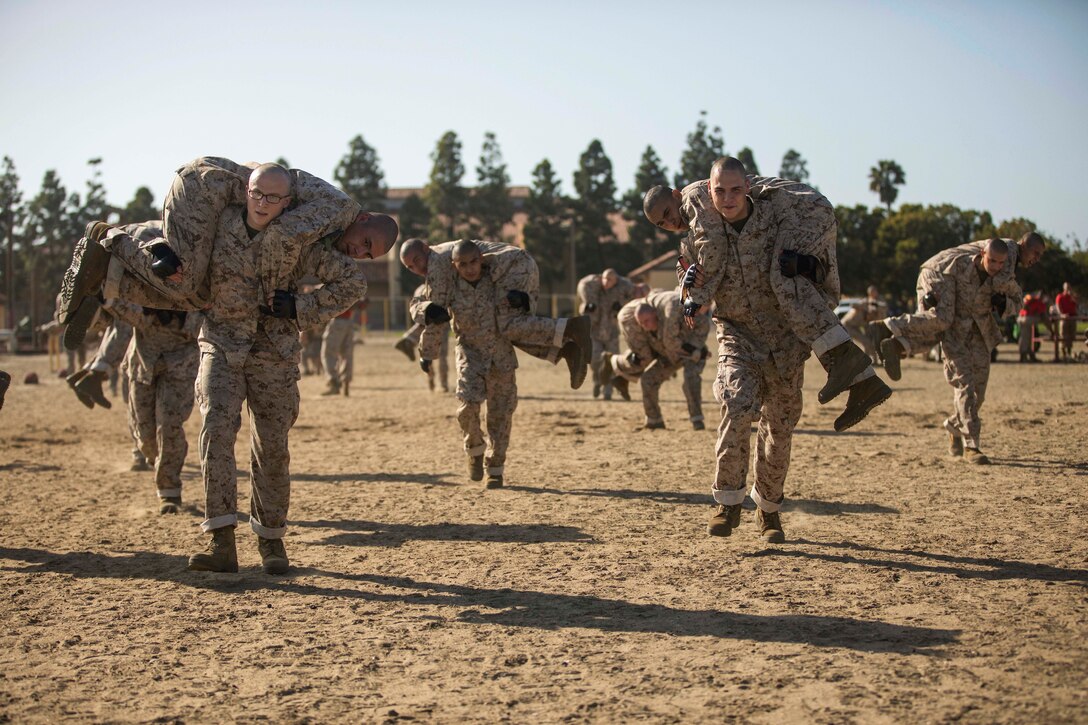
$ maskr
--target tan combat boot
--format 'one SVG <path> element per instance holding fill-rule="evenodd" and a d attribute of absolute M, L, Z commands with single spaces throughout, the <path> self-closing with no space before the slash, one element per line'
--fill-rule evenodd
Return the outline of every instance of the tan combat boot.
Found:
<path fill-rule="evenodd" d="M 986 465 L 991 463 L 990 459 L 978 449 L 976 448 L 965 447 L 963 454 L 964 460 L 969 463 L 979 465 Z"/>
<path fill-rule="evenodd" d="M 212 530 L 211 540 L 205 552 L 195 554 L 190 556 L 187 569 L 195 571 L 224 572 L 238 572 L 238 567 L 235 537 L 235 530 L 233 526 L 227 526 Z"/>
<path fill-rule="evenodd" d="M 322 396 L 334 396 L 339 395 L 340 391 L 340 385 L 331 381 L 326 383 L 325 389 L 321 393 Z"/>
<path fill-rule="evenodd" d="M 850 387 L 848 400 L 845 410 L 834 422 L 834 431 L 839 432 L 846 430 L 860 422 L 867 416 L 870 411 L 890 398 L 893 392 L 891 388 L 878 377 L 874 375 Z"/>
<path fill-rule="evenodd" d="M 588 364 L 592 359 L 591 320 L 586 314 L 568 318 L 564 331 L 564 339 L 575 343 L 580 350 L 584 364 Z"/>
<path fill-rule="evenodd" d="M 710 536 L 725 537 L 729 537 L 733 529 L 739 527 L 741 516 L 741 504 L 725 505 L 719 504 L 715 514 L 709 519 L 707 531 Z"/>
<path fill-rule="evenodd" d="M 74 383 L 72 387 L 76 391 L 77 397 L 88 397 L 96 404 L 104 408 L 108 409 L 112 407 L 111 403 L 105 395 L 103 389 L 103 383 L 107 381 L 109 376 L 106 372 L 90 371 Z"/>
<path fill-rule="evenodd" d="M 785 537 L 780 520 L 780 516 L 778 512 L 765 512 L 761 509 L 757 508 L 756 519 L 757 526 L 759 527 L 762 538 L 769 543 L 781 543 L 785 541 Z"/>
<path fill-rule="evenodd" d="M 627 401 L 631 400 L 629 389 L 629 385 L 630 381 L 626 378 L 621 376 L 615 376 L 611 382 L 613 388 L 620 396 L 623 400 Z"/>
<path fill-rule="evenodd" d="M 568 367 L 570 379 L 570 385 L 572 389 L 576 389 L 580 388 L 586 379 L 588 368 L 586 361 L 583 357 L 582 351 L 576 342 L 567 341 L 560 350 L 558 357 L 566 361 Z"/>
<path fill-rule="evenodd" d="M 504 480 L 502 474 L 489 474 L 484 488 L 491 489 L 495 489 L 502 488 L 504 484 Z"/>
<path fill-rule="evenodd" d="M 468 468 L 470 481 L 480 481 L 484 478 L 483 455 L 468 456 Z"/>
<path fill-rule="evenodd" d="M 949 455 L 954 458 L 959 458 L 964 456 L 964 447 L 962 438 L 955 433 L 949 432 Z"/>
<path fill-rule="evenodd" d="M 177 514 L 179 511 L 182 504 L 180 496 L 175 497 L 164 497 L 160 499 L 160 506 L 159 511 L 160 515 Z"/>
<path fill-rule="evenodd" d="M 818 394 L 818 400 L 821 404 L 825 404 L 849 388 L 852 380 L 867 369 L 871 364 L 870 358 L 852 342 L 845 342 L 828 351 L 822 361 L 827 364 L 828 380 Z"/>
<path fill-rule="evenodd" d="M 268 539 L 258 536 L 258 549 L 262 559 L 262 566 L 265 573 L 274 575 L 285 574 L 289 568 L 289 560 L 286 553 L 285 546 L 282 539 Z"/>
<path fill-rule="evenodd" d="M 882 341 L 880 345 L 880 353 L 883 360 L 885 370 L 891 380 L 896 381 L 901 380 L 901 358 L 905 355 L 906 351 L 900 342 L 894 338 L 889 338 Z"/>
<path fill-rule="evenodd" d="M 406 355 L 410 361 L 415 361 L 415 347 L 410 339 L 406 337 L 402 337 L 394 346 L 394 348 Z"/>
<path fill-rule="evenodd" d="M 346 381 L 342 384 L 342 393 L 344 397 L 349 397 L 349 389 L 350 383 Z"/>

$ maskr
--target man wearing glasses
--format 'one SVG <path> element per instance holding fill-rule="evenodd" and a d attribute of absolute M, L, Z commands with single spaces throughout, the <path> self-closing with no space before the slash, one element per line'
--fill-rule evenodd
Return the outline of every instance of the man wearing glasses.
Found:
<path fill-rule="evenodd" d="M 213 239 L 223 210 L 230 204 L 246 204 L 250 194 L 264 194 L 247 186 L 255 164 L 239 164 L 224 158 L 201 157 L 179 168 L 165 201 L 163 219 L 164 239 L 141 242 L 102 222 L 91 223 L 77 246 L 62 285 L 58 316 L 69 324 L 64 343 L 70 349 L 78 347 L 98 306 L 97 293 L 155 309 L 200 310 L 210 303 L 207 271 Z M 269 226 L 269 253 L 261 258 L 258 272 L 267 297 L 294 267 L 302 248 L 331 234 L 342 233 L 335 242 L 341 252 L 358 259 L 376 258 L 388 250 L 396 239 L 396 221 L 384 214 L 367 214 L 345 194 L 323 180 L 299 170 L 290 170 L 291 197 L 270 194 L 264 199 L 270 207 L 283 205 Z"/>
<path fill-rule="evenodd" d="M 211 299 L 199 337 L 201 356 L 196 388 L 202 423 L 199 446 L 206 499 L 204 530 L 213 536 L 207 550 L 189 557 L 190 570 L 232 572 L 239 570 L 234 532 L 237 521 L 237 488 L 235 446 L 244 402 L 251 417 L 251 495 L 250 523 L 257 536 L 264 570 L 271 574 L 284 574 L 290 566 L 283 542 L 290 494 L 288 435 L 298 415 L 299 401 L 300 330 L 326 321 L 350 307 L 366 293 L 366 280 L 359 265 L 328 243 L 308 244 L 299 251 L 292 269 L 279 273 L 276 289 L 267 289 L 260 260 L 274 254 L 283 240 L 269 231 L 292 202 L 292 175 L 281 166 L 266 163 L 253 171 L 249 179 L 246 205 L 230 204 L 222 211 L 214 232 L 207 267 L 207 281 Z M 297 280 L 313 276 L 321 286 L 308 293 L 300 291 Z M 371 254 L 382 254 L 386 247 L 364 240 Z"/>

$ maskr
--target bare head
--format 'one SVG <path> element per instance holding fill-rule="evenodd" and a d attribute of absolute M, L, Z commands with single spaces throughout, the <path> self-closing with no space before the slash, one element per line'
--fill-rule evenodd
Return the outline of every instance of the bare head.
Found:
<path fill-rule="evenodd" d="M 712 166 L 710 177 L 710 192 L 714 208 L 730 223 L 737 222 L 747 218 L 749 212 L 747 198 L 750 191 L 750 185 L 747 179 L 747 171 L 743 163 L 734 157 L 726 156 L 716 160 Z"/>
<path fill-rule="evenodd" d="M 644 196 L 644 214 L 651 223 L 664 230 L 671 232 L 683 232 L 687 231 L 688 226 L 681 213 L 681 191 L 665 186 L 659 185 L 651 188 Z"/>
<path fill-rule="evenodd" d="M 867 289 L 867 295 L 870 300 L 876 300 L 879 296 L 878 288 L 874 285 L 870 285 Z"/>
<path fill-rule="evenodd" d="M 609 290 L 617 284 L 619 280 L 619 273 L 614 269 L 610 268 L 603 271 L 601 276 L 602 286 L 605 290 Z"/>
<path fill-rule="evenodd" d="M 645 302 L 638 305 L 636 309 L 636 320 L 640 327 L 649 332 L 653 332 L 657 330 L 658 326 L 658 314 L 656 308 Z"/>
<path fill-rule="evenodd" d="M 480 280 L 482 276 L 482 253 L 477 244 L 469 239 L 458 243 L 452 253 L 452 263 L 459 277 L 467 282 L 474 283 Z"/>
<path fill-rule="evenodd" d="M 432 253 L 430 248 L 424 240 L 417 238 L 410 238 L 402 244 L 400 252 L 400 261 L 408 270 L 421 277 L 427 277 L 429 259 Z"/>
<path fill-rule="evenodd" d="M 1071 292 L 1071 288 L 1070 283 L 1064 281 L 1063 286 L 1063 293 L 1068 294 L 1072 293 Z"/>
<path fill-rule="evenodd" d="M 269 163 L 257 166 L 250 174 L 247 187 L 247 195 L 246 224 L 253 229 L 262 231 L 284 211 L 290 203 L 293 189 L 292 179 L 288 171 L 278 164 Z"/>
<path fill-rule="evenodd" d="M 397 222 L 387 214 L 362 212 L 358 215 L 355 220 L 345 231 L 337 245 L 338 249 L 354 259 L 375 259 L 384 255 L 392 248 L 399 233 Z"/>
<path fill-rule="evenodd" d="M 996 237 L 988 240 L 980 256 L 980 265 L 985 272 L 991 277 L 995 276 L 1004 268 L 1008 255 L 1008 245 L 1001 239 Z"/>
<path fill-rule="evenodd" d="M 1028 232 L 1022 236 L 1017 243 L 1019 247 L 1018 266 L 1025 268 L 1029 268 L 1038 262 L 1043 255 L 1046 245 L 1044 238 L 1036 232 Z"/>

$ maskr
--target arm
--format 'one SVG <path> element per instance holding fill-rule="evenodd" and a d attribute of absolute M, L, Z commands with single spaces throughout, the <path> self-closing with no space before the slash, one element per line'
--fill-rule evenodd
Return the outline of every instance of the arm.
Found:
<path fill-rule="evenodd" d="M 367 284 L 365 276 L 360 265 L 350 258 L 336 250 L 327 250 L 321 245 L 311 245 L 303 250 L 298 267 L 303 272 L 299 276 L 311 274 L 324 284 L 310 293 L 295 294 L 298 327 L 304 329 L 325 322 L 348 309 L 366 294 Z"/>

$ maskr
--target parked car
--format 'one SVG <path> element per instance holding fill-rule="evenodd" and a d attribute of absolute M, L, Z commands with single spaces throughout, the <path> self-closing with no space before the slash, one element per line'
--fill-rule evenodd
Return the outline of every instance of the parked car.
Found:
<path fill-rule="evenodd" d="M 846 313 L 850 311 L 854 305 L 865 302 L 867 298 L 843 298 L 835 309 L 835 313 L 840 320 L 841 320 Z"/>

